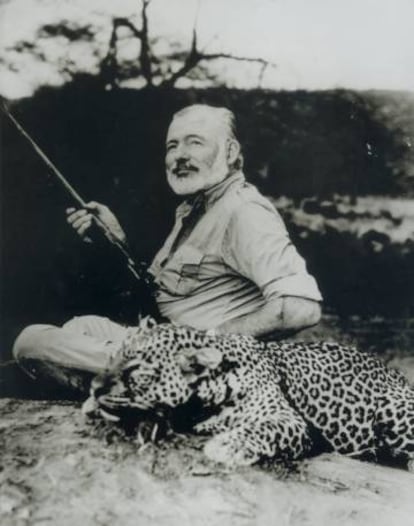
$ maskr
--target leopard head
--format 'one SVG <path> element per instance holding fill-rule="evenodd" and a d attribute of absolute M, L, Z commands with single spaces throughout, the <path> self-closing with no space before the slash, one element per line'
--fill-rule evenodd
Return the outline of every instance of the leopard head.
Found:
<path fill-rule="evenodd" d="M 110 367 L 105 374 L 92 380 L 91 397 L 104 416 L 114 420 L 118 419 L 117 413 L 124 408 L 135 409 L 139 411 L 160 413 L 184 404 L 195 394 L 198 384 L 217 370 L 223 361 L 223 354 L 216 345 L 215 338 L 205 332 L 186 327 L 180 327 L 170 324 L 160 324 L 160 325 L 140 327 L 130 332 Z"/>

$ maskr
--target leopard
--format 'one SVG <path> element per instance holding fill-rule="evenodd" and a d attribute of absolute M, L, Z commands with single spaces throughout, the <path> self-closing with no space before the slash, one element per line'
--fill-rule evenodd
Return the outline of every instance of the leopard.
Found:
<path fill-rule="evenodd" d="M 90 397 L 86 403 L 105 417 L 117 420 L 124 409 L 134 410 L 140 415 L 151 413 L 166 418 L 187 406 L 192 408 L 190 432 L 205 436 L 204 454 L 212 461 L 230 466 L 245 466 L 265 462 L 294 462 L 325 451 L 360 458 L 374 459 L 387 458 L 398 459 L 410 472 L 414 469 L 414 390 L 402 373 L 388 367 L 379 357 L 333 341 L 302 342 L 293 340 L 265 341 L 238 334 L 221 335 L 188 327 L 148 320 L 144 325 L 130 330 L 108 370 L 92 382 Z"/>

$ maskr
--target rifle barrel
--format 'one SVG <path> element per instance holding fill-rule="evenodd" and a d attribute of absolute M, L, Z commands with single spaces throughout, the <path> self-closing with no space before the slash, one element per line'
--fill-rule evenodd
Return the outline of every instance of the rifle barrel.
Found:
<path fill-rule="evenodd" d="M 44 162 L 47 166 L 56 176 L 61 183 L 70 194 L 75 201 L 82 207 L 85 207 L 86 203 L 80 195 L 66 179 L 63 175 L 54 164 L 47 156 L 40 147 L 31 137 L 12 114 L 4 102 L 3 101 L 2 106 L 3 112 L 7 115 L 21 134 L 31 145 L 36 152 Z"/>
<path fill-rule="evenodd" d="M 46 165 L 58 179 L 63 186 L 80 207 L 87 208 L 87 204 L 84 200 L 63 175 L 43 151 L 40 147 L 25 130 L 23 127 L 11 113 L 4 101 L 2 101 L 1 108 L 4 114 L 9 118 L 20 133 L 29 143 Z M 125 247 L 118 241 L 114 239 L 106 225 L 98 216 L 94 215 L 94 219 L 98 225 L 103 231 L 108 240 L 114 245 L 116 246 L 126 259 L 128 269 L 134 277 L 136 279 L 140 282 L 141 278 L 135 267 L 134 261 Z"/>

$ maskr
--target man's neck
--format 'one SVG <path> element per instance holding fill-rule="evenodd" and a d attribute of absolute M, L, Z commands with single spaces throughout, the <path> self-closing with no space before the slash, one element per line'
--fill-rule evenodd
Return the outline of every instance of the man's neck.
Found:
<path fill-rule="evenodd" d="M 202 192 L 203 198 L 207 206 L 212 204 L 219 199 L 234 182 L 238 180 L 244 180 L 244 174 L 240 171 L 236 171 L 232 170 L 223 180 L 216 184 L 206 189 Z"/>

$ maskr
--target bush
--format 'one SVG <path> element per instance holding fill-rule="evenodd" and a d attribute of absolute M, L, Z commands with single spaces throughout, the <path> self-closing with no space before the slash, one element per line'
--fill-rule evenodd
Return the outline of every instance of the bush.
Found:
<path fill-rule="evenodd" d="M 295 242 L 321 287 L 327 306 L 343 315 L 355 314 L 370 315 L 402 316 L 411 317 L 414 313 L 414 200 L 373 197 L 358 198 L 354 200 L 349 197 L 337 196 L 331 201 L 320 201 L 315 198 L 304 199 L 297 207 L 291 199 L 281 198 L 272 200 L 284 218 Z"/>

